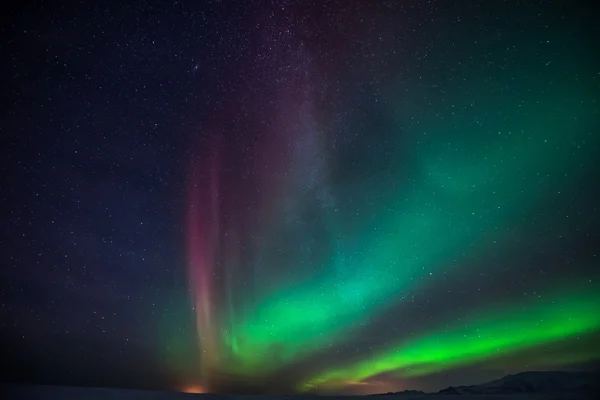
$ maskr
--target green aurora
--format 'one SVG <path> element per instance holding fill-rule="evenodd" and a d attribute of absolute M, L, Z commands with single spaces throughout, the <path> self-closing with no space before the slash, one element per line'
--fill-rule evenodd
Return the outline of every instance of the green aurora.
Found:
<path fill-rule="evenodd" d="M 365 317 L 382 312 L 399 293 L 407 296 L 436 275 L 446 259 L 459 258 L 465 251 L 476 252 L 479 245 L 485 246 L 520 219 L 536 220 L 540 216 L 530 212 L 540 205 L 540 201 L 555 196 L 585 169 L 593 156 L 594 148 L 590 129 L 595 121 L 594 108 L 584 104 L 574 104 L 571 100 L 581 96 L 576 87 L 562 96 L 548 97 L 526 113 L 528 118 L 480 130 L 454 141 L 452 131 L 446 143 L 421 144 L 429 151 L 415 149 L 422 155 L 415 183 L 410 189 L 388 194 L 388 203 L 375 226 L 363 226 L 361 251 L 349 248 L 334 255 L 322 272 L 289 290 L 276 291 L 261 302 L 247 319 L 232 327 L 233 336 L 227 338 L 236 360 L 237 373 L 275 369 L 339 339 Z M 507 112 L 520 112 L 509 97 L 501 106 Z M 263 365 L 262 354 L 277 352 L 277 357 L 268 365 Z M 529 340 L 535 340 L 536 334 L 533 330 Z M 563 110 L 552 115 L 551 110 Z"/>
<path fill-rule="evenodd" d="M 444 80 L 424 70 L 398 80 L 392 73 L 387 86 L 381 90 L 374 124 L 364 123 L 364 114 L 345 113 L 346 123 L 364 126 L 356 135 L 355 152 L 332 146 L 315 131 L 339 136 L 326 117 L 316 117 L 317 96 L 273 119 L 297 128 L 279 132 L 283 149 L 304 145 L 319 163 L 306 168 L 307 157 L 298 156 L 286 164 L 286 188 L 275 194 L 268 204 L 275 204 L 242 239 L 223 239 L 225 249 L 254 248 L 255 254 L 232 268 L 253 270 L 254 293 L 248 297 L 238 283 L 227 282 L 213 321 L 197 329 L 218 338 L 218 349 L 209 369 L 248 380 L 265 380 L 289 369 L 299 373 L 293 385 L 298 391 L 345 386 L 347 382 L 361 382 L 388 372 L 405 378 L 423 376 L 556 343 L 600 332 L 600 286 L 593 272 L 599 261 L 587 253 L 575 263 L 594 266 L 575 278 L 568 273 L 573 261 L 564 259 L 564 276 L 555 272 L 550 278 L 522 284 L 544 296 L 533 302 L 520 304 L 516 282 L 503 301 L 486 300 L 470 305 L 467 323 L 455 322 L 466 310 L 452 309 L 440 299 L 433 303 L 446 307 L 447 316 L 434 325 L 412 327 L 408 319 L 406 330 L 368 350 L 358 348 L 356 359 L 335 358 L 336 351 L 359 342 L 372 325 L 438 285 L 448 285 L 450 290 L 476 291 L 458 277 L 488 275 L 519 281 L 519 270 L 547 248 L 566 246 L 563 238 L 576 237 L 598 219 L 598 211 L 586 199 L 599 148 L 597 88 L 578 48 L 567 48 L 569 37 L 552 37 L 562 53 L 547 52 L 547 57 L 532 57 L 539 41 L 525 41 L 520 51 L 502 53 L 510 68 L 502 71 L 483 67 L 473 58 L 445 62 L 444 69 L 456 69 L 452 79 Z M 568 366 L 600 358 L 599 352 L 574 353 L 544 354 L 553 365 Z M 360 159 L 360 168 L 349 168 L 354 156 Z M 355 110 L 351 100 L 336 100 Z M 304 218 L 302 212 L 310 207 L 312 218 Z M 324 359 L 313 367 L 307 367 L 312 359 Z M 374 136 L 381 144 L 370 148 Z M 286 250 L 297 257 L 282 257 Z M 573 284 L 584 276 L 584 284 Z"/>
<path fill-rule="evenodd" d="M 494 310 L 486 310 L 479 315 L 475 315 L 463 324 L 426 335 L 391 349 L 372 359 L 363 361 L 348 368 L 330 371 L 304 384 L 301 389 L 312 389 L 323 383 L 336 383 L 342 387 L 347 381 L 360 381 L 381 373 L 391 371 L 400 371 L 399 376 L 410 377 L 424 375 L 485 359 L 490 359 L 521 351 L 532 347 L 580 336 L 600 329 L 600 319 L 597 314 L 600 307 L 600 293 L 595 285 L 588 283 L 560 295 L 541 296 L 534 301 L 524 304 L 516 304 Z M 595 350 L 568 361 L 573 362 L 586 361 L 600 356 L 600 350 Z"/>

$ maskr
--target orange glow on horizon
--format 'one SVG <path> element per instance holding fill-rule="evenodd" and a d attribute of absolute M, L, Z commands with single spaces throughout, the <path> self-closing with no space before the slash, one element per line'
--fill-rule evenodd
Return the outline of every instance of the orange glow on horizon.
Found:
<path fill-rule="evenodd" d="M 201 386 L 197 385 L 192 385 L 184 387 L 183 387 L 180 392 L 192 394 L 196 394 L 205 393 L 204 389 Z"/>

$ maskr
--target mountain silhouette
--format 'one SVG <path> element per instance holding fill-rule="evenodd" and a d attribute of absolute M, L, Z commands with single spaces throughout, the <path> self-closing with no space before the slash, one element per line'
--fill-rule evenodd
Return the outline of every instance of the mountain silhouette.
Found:
<path fill-rule="evenodd" d="M 438 392 L 437 394 L 466 395 L 475 394 L 479 395 L 520 394 L 557 394 L 600 393 L 600 374 L 588 372 L 544 371 L 530 371 L 507 376 L 484 384 L 465 386 L 449 387 Z"/>

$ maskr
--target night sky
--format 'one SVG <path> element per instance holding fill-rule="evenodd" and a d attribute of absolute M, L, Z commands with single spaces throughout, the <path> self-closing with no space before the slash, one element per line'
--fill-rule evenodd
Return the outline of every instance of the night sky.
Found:
<path fill-rule="evenodd" d="M 600 183 L 600 65 L 594 37 L 600 37 L 594 15 L 578 1 L 525 0 L 503 1 L 354 1 L 215 1 L 15 2 L 2 6 L 0 24 L 1 88 L 0 105 L 0 352 L 5 368 L 0 380 L 25 382 L 247 393 L 311 392 L 326 393 L 374 393 L 411 389 L 436 390 L 449 385 L 470 384 L 525 370 L 595 368 L 600 355 Z"/>

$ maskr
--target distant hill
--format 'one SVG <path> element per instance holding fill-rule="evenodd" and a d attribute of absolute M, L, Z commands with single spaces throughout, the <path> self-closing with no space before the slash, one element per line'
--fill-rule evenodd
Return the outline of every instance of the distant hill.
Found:
<path fill-rule="evenodd" d="M 438 392 L 439 395 L 499 395 L 522 394 L 557 395 L 558 394 L 587 394 L 600 393 L 600 374 L 584 372 L 546 371 L 533 371 L 509 375 L 494 381 L 478 385 L 449 387 Z"/>

